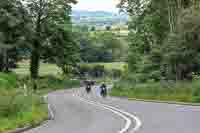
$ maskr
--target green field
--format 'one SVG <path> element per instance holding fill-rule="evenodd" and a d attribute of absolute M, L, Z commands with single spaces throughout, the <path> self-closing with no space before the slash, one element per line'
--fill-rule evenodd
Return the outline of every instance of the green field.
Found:
<path fill-rule="evenodd" d="M 40 63 L 40 67 L 39 72 L 40 76 L 52 75 L 56 75 L 62 71 L 54 64 Z M 18 63 L 18 68 L 13 70 L 16 74 L 21 75 L 28 75 L 30 74 L 29 69 L 29 63 L 25 62 L 27 63 Z"/>
<path fill-rule="evenodd" d="M 50 75 L 57 76 L 60 72 L 61 74 L 61 69 L 59 68 L 54 64 L 41 63 L 40 66 L 39 72 L 40 76 L 46 76 Z M 113 69 L 125 70 L 124 69 L 124 67 L 128 65 L 127 64 L 123 62 L 114 62 L 110 63 L 81 63 L 81 65 L 92 66 L 90 67 L 98 65 L 103 65 L 105 69 L 109 71 Z M 14 69 L 13 71 L 18 75 L 23 75 L 25 76 L 30 74 L 29 69 L 29 64 L 27 63 L 18 63 L 18 68 Z"/>
<path fill-rule="evenodd" d="M 106 70 L 110 70 L 115 69 L 123 70 L 126 65 L 127 67 L 127 64 L 123 62 L 114 62 L 110 63 L 82 63 L 82 65 L 92 66 L 90 67 L 94 66 L 101 65 L 103 65 Z"/>

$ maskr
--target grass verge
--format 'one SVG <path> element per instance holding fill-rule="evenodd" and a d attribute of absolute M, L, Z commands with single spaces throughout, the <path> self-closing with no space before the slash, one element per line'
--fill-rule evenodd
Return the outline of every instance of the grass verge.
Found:
<path fill-rule="evenodd" d="M 123 97 L 140 99 L 149 100 L 168 101 L 179 102 L 196 103 L 200 103 L 200 81 L 198 80 L 194 80 L 196 81 L 188 82 L 181 82 L 173 83 L 165 82 L 161 83 L 161 82 L 142 83 L 134 84 L 129 81 L 121 81 L 115 84 L 111 92 L 111 95 L 114 96 L 118 96 Z"/>
<path fill-rule="evenodd" d="M 18 128 L 29 126 L 34 126 L 43 121 L 48 119 L 48 110 L 47 106 L 42 99 L 41 96 L 48 93 L 49 92 L 54 91 L 60 89 L 67 89 L 80 86 L 80 82 L 77 80 L 72 80 L 65 78 L 60 78 L 57 76 L 44 76 L 40 78 L 40 79 L 36 81 L 37 85 L 37 91 L 33 93 L 33 87 L 32 89 L 33 84 L 29 78 L 25 76 L 18 76 L 12 73 L 7 74 L 1 73 L 0 74 L 0 133 L 2 133 Z"/>

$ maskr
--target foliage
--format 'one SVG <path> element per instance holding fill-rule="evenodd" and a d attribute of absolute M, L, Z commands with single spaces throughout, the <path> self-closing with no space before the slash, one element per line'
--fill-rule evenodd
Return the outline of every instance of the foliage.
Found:
<path fill-rule="evenodd" d="M 25 39 L 24 40 L 25 37 L 27 26 L 28 21 L 26 9 L 23 6 L 23 5 L 20 0 L 5 0 L 0 2 L 0 26 L 1 24 L 0 31 L 0 71 L 8 72 L 10 67 L 12 67 L 11 65 L 16 61 L 17 57 L 17 51 L 16 47 L 20 47 L 18 46 L 23 43 Z"/>
<path fill-rule="evenodd" d="M 141 81 L 145 82 L 149 79 L 150 80 L 156 80 L 158 81 L 162 79 L 171 80 L 192 80 L 192 73 L 199 73 L 199 53 L 198 55 L 199 48 L 197 45 L 199 42 L 199 20 L 200 16 L 198 15 L 199 9 L 198 5 L 198 1 L 167 0 L 151 0 L 153 1 L 145 0 L 131 0 L 133 1 L 122 0 L 120 7 L 124 9 L 129 13 L 131 17 L 131 21 L 129 23 L 129 55 L 128 60 L 130 73 L 136 75 L 141 75 L 139 76 L 135 76 L 139 82 Z"/>
<path fill-rule="evenodd" d="M 188 79 L 192 79 L 192 73 L 196 73 L 198 74 L 200 70 L 199 53 L 199 49 L 198 45 L 200 41 L 199 36 L 200 31 L 199 24 L 200 20 L 199 9 L 191 8 L 183 10 L 178 19 L 178 23 L 179 23 L 177 30 L 177 32 L 173 33 L 170 34 L 165 44 L 165 47 L 163 47 L 163 53 L 166 53 L 163 58 L 166 64 L 168 64 L 170 75 L 174 75 L 172 74 L 175 73 L 174 77 L 178 80 Z"/>
<path fill-rule="evenodd" d="M 125 56 L 128 48 L 120 38 L 118 38 L 117 34 L 113 33 L 110 31 L 103 32 L 97 31 L 93 32 L 87 33 L 80 33 L 80 39 L 78 40 L 80 43 L 80 48 L 81 46 L 80 52 L 81 60 L 84 62 L 107 62 L 120 61 L 124 61 L 123 59 Z"/>
<path fill-rule="evenodd" d="M 40 58 L 43 53 L 42 53 L 41 49 L 46 50 L 46 47 L 51 48 L 53 44 L 54 45 L 52 41 L 52 37 L 58 37 L 62 36 L 63 35 L 63 31 L 68 32 L 70 32 L 70 30 L 66 31 L 65 28 L 65 24 L 69 29 L 71 24 L 70 21 L 71 6 L 70 4 L 77 2 L 74 0 L 67 1 L 63 0 L 57 0 L 53 1 L 49 0 L 26 0 L 25 6 L 28 11 L 31 22 L 30 32 L 32 37 L 29 40 L 29 41 L 31 45 L 31 64 L 30 66 L 31 76 L 34 80 L 38 78 L 38 74 Z M 63 46 L 66 44 L 65 40 L 60 41 L 62 42 L 61 46 Z M 60 38 L 58 39 L 62 39 L 64 38 Z M 55 35 L 54 33 L 56 33 L 56 36 Z"/>
<path fill-rule="evenodd" d="M 4 89 L 5 90 L 9 90 L 13 89 L 17 86 L 17 82 L 16 84 L 17 80 L 17 76 L 15 74 L 11 74 L 7 75 L 9 74 L 0 73 L 0 90 Z"/>
<path fill-rule="evenodd" d="M 79 67 L 79 71 L 78 69 L 79 73 L 77 74 L 81 74 L 80 76 L 88 78 L 88 77 L 97 78 L 104 78 L 108 77 L 116 79 L 122 77 L 124 70 L 124 66 L 126 66 L 126 64 L 121 63 L 117 62 L 119 63 L 115 62 L 117 63 L 96 63 L 84 64 L 80 64 Z"/>

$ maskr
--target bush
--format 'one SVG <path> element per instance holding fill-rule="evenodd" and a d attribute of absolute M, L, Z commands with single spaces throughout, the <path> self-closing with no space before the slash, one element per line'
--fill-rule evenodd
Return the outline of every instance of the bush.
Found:
<path fill-rule="evenodd" d="M 106 76 L 114 78 L 118 78 L 122 76 L 123 72 L 122 68 L 120 66 L 119 70 L 118 68 L 111 68 L 113 67 L 109 64 L 101 64 L 95 63 L 97 64 L 93 63 L 95 64 L 81 64 L 79 67 L 79 72 L 81 75 L 81 76 L 85 77 L 89 76 L 87 77 L 100 78 L 101 78 Z"/>
<path fill-rule="evenodd" d="M 85 77 L 86 75 L 90 73 L 91 69 L 92 68 L 88 65 L 83 64 L 79 66 L 78 69 L 79 73 L 81 77 Z M 78 73 L 74 73 L 75 75 Z"/>
<path fill-rule="evenodd" d="M 105 70 L 104 66 L 102 65 L 96 65 L 91 69 L 90 74 L 92 77 L 99 78 L 104 76 L 106 71 Z"/>
<path fill-rule="evenodd" d="M 7 74 L 3 73 L 0 73 L 0 89 L 6 89 L 6 90 L 10 89 L 14 89 L 17 85 L 17 76 L 16 75 L 11 73 Z"/>
<path fill-rule="evenodd" d="M 112 69 L 111 72 L 112 77 L 114 78 L 118 78 L 122 76 L 123 72 L 122 70 L 118 69 Z"/>

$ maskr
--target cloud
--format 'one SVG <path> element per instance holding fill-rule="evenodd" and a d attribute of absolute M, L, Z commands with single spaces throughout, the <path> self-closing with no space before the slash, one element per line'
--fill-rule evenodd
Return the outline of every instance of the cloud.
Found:
<path fill-rule="evenodd" d="M 116 6 L 118 2 L 117 1 L 119 0 L 78 0 L 78 4 L 74 5 L 73 8 L 73 9 L 84 10 L 90 10 L 94 11 L 98 10 L 109 11 L 115 12 L 119 10 L 116 7 Z"/>

